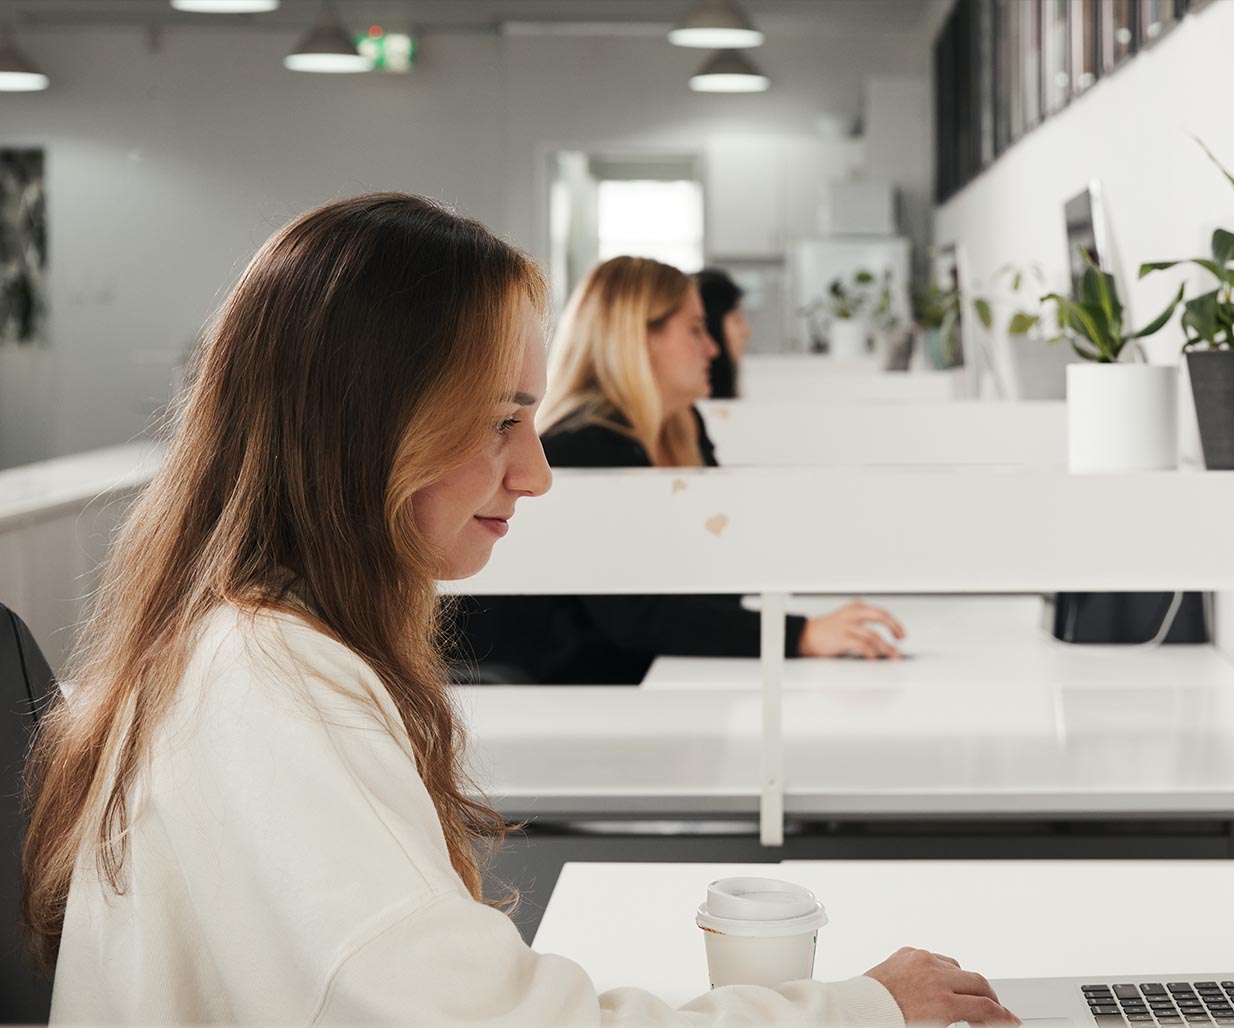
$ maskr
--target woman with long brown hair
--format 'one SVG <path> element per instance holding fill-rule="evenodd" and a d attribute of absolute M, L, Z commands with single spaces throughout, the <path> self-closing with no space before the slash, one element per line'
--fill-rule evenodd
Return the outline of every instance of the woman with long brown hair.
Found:
<path fill-rule="evenodd" d="M 599 996 L 576 964 L 526 949 L 506 915 L 484 903 L 474 843 L 505 831 L 500 817 L 476 799 L 460 768 L 461 741 L 439 657 L 436 579 L 466 577 L 483 566 L 521 499 L 544 493 L 552 480 L 531 420 L 544 388 L 544 280 L 531 261 L 477 225 L 420 198 L 381 193 L 327 205 L 294 221 L 261 248 L 224 306 L 202 351 L 163 467 L 136 506 L 118 539 L 64 694 L 41 723 L 29 769 L 30 816 L 24 855 L 23 913 L 36 950 L 56 972 L 52 1021 L 102 1023 L 673 1023 L 679 1016 L 653 997 L 631 990 Z M 804 1019 L 900 1023 L 902 1011 L 1001 1011 L 979 983 L 942 959 L 916 950 L 846 983 L 720 992 L 697 1003 L 695 1018 Z"/>
<path fill-rule="evenodd" d="M 551 351 L 548 393 L 537 419 L 546 454 L 552 467 L 651 467 L 714 466 L 719 462 L 695 403 L 710 393 L 710 364 L 719 351 L 708 331 L 698 284 L 678 269 L 649 258 L 616 257 L 597 265 L 575 289 L 558 324 Z M 556 684 L 638 684 L 658 655 L 756 657 L 760 644 L 759 615 L 741 607 L 740 597 L 647 595 L 466 599 L 458 610 L 462 644 L 457 660 L 479 662 L 482 677 Z M 786 622 L 786 656 L 899 658 L 893 639 L 903 638 L 905 630 L 887 610 L 854 600 L 825 615 L 809 618 L 791 615 Z"/>

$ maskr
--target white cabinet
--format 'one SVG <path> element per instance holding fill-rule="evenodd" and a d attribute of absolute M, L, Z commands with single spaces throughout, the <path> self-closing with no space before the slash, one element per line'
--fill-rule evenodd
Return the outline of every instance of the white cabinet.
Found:
<path fill-rule="evenodd" d="M 851 176 L 861 162 L 861 140 L 766 134 L 733 135 L 713 136 L 706 144 L 706 249 L 710 257 L 782 257 L 787 244 L 794 239 L 815 234 L 817 209 L 827 182 Z"/>

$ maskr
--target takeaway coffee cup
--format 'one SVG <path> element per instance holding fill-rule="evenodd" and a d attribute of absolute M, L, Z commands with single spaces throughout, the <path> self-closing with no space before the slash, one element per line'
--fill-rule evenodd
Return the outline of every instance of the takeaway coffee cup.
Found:
<path fill-rule="evenodd" d="M 776 985 L 782 982 L 812 977 L 818 929 L 828 923 L 824 907 L 807 888 L 791 883 L 767 878 L 737 877 L 713 881 L 708 887 L 707 900 L 698 907 L 696 922 L 703 931 L 712 988 L 735 984 Z"/>

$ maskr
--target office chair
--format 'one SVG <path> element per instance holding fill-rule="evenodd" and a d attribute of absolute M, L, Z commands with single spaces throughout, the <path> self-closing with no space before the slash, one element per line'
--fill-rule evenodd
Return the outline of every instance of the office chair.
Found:
<path fill-rule="evenodd" d="M 50 1010 L 51 982 L 39 973 L 23 947 L 18 924 L 22 830 L 21 806 L 22 772 L 32 733 L 55 688 L 52 672 L 24 622 L 0 603 L 0 746 L 0 1023 L 46 1024 Z"/>

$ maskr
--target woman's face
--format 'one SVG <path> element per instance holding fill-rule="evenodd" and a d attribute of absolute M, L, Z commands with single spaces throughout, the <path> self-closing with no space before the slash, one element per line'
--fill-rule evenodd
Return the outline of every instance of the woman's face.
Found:
<path fill-rule="evenodd" d="M 676 413 L 708 395 L 710 391 L 709 369 L 712 358 L 718 354 L 718 346 L 706 331 L 704 308 L 698 290 L 691 286 L 680 308 L 659 327 L 648 331 L 649 356 L 665 415 Z"/>
<path fill-rule="evenodd" d="M 751 326 L 739 301 L 723 318 L 723 329 L 730 356 L 734 363 L 740 362 L 746 351 L 751 331 Z"/>
<path fill-rule="evenodd" d="M 540 324 L 529 311 L 523 327 L 523 360 L 519 378 L 505 402 L 493 413 L 491 438 L 478 454 L 413 496 L 413 515 L 417 528 L 438 558 L 437 579 L 450 580 L 469 577 L 485 567 L 495 542 L 505 534 L 519 498 L 544 494 L 551 486 L 552 476 L 534 425 L 534 415 L 546 389 L 546 364 Z"/>

